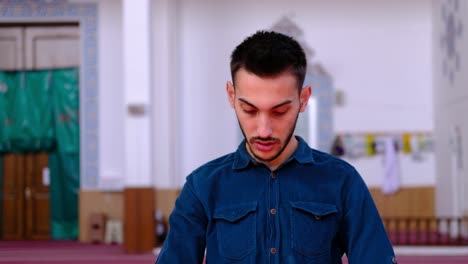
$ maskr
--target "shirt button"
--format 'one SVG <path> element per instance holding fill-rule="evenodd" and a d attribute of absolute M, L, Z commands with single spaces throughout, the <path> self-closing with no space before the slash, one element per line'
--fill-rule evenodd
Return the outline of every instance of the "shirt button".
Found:
<path fill-rule="evenodd" d="M 271 248 L 270 251 L 271 254 L 275 254 L 276 252 L 276 248 Z"/>
<path fill-rule="evenodd" d="M 271 173 L 271 177 L 272 179 L 276 179 L 276 174 L 275 173 Z"/>
<path fill-rule="evenodd" d="M 277 214 L 276 213 L 276 209 L 272 208 L 274 209 L 270 209 L 270 213 L 273 215 Z"/>
<path fill-rule="evenodd" d="M 397 261 L 395 257 L 392 257 L 392 263 L 398 264 L 397 263 Z"/>

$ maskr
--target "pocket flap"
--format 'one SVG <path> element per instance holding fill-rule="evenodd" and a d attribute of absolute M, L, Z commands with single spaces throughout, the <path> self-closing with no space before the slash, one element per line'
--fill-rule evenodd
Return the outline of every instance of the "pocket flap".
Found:
<path fill-rule="evenodd" d="M 336 205 L 323 203 L 313 202 L 306 202 L 300 201 L 296 202 L 292 201 L 291 204 L 293 208 L 309 213 L 315 216 L 325 216 L 330 214 L 337 213 L 337 209 Z"/>
<path fill-rule="evenodd" d="M 216 208 L 214 212 L 213 218 L 218 219 L 222 219 L 231 222 L 236 222 L 236 221 L 241 219 L 246 216 L 250 213 L 256 211 L 257 205 L 256 201 L 251 203 L 246 203 L 233 206 L 226 207 Z"/>

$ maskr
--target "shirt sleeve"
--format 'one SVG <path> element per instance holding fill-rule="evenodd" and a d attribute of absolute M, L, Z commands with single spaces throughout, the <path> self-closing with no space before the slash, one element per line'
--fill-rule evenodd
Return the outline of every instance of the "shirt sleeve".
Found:
<path fill-rule="evenodd" d="M 194 192 L 193 186 L 190 181 L 190 175 L 176 201 L 174 209 L 169 219 L 169 232 L 156 262 L 158 264 L 170 264 L 203 263 L 206 242 L 205 237 L 207 223 L 207 219 L 205 213 L 204 208 Z"/>
<path fill-rule="evenodd" d="M 353 173 L 347 178 L 343 188 L 343 200 L 344 213 L 340 230 L 340 236 L 343 248 L 347 255 L 349 264 L 372 263 L 382 263 L 395 264 L 397 263 L 393 249 L 375 204 L 367 187 L 360 175 L 353 168 Z"/>

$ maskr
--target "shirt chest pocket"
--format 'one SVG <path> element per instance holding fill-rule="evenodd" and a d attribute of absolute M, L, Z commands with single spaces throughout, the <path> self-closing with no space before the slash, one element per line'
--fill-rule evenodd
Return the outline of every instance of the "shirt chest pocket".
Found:
<path fill-rule="evenodd" d="M 238 260 L 242 259 L 253 252 L 256 247 L 256 217 L 257 203 L 249 203 L 247 204 L 243 204 L 215 209 L 213 217 L 217 234 L 218 244 L 219 250 L 221 255 L 227 258 Z"/>
<path fill-rule="evenodd" d="M 332 241 L 337 229 L 337 209 L 335 205 L 331 204 L 312 202 L 306 202 L 301 201 L 297 202 L 291 202 L 292 209 L 291 220 L 292 248 L 303 255 L 310 256 L 317 256 L 329 252 Z"/>

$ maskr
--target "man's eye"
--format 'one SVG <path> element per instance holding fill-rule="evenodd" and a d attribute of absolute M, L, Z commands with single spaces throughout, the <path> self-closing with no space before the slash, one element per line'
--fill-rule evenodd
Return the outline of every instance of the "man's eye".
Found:
<path fill-rule="evenodd" d="M 285 114 L 286 114 L 287 111 L 276 111 L 272 113 L 277 116 L 281 116 Z"/>
<path fill-rule="evenodd" d="M 249 110 L 243 109 L 244 113 L 249 114 L 255 114 L 255 110 Z"/>

